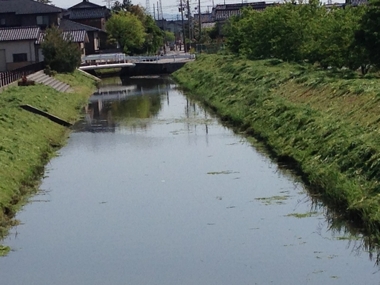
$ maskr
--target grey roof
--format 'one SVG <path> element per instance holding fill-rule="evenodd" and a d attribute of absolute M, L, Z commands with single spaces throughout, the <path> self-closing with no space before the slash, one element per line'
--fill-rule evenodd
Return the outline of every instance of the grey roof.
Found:
<path fill-rule="evenodd" d="M 67 9 L 70 9 L 68 10 L 75 9 L 80 9 L 97 8 L 106 8 L 106 6 L 101 6 L 97 4 L 90 2 L 87 0 L 83 0 L 83 1 Z"/>
<path fill-rule="evenodd" d="M 63 38 L 66 40 L 70 40 L 75 43 L 88 42 L 87 32 L 84 30 L 72 30 L 70 31 L 63 31 Z"/>
<path fill-rule="evenodd" d="M 0 41 L 12 41 L 31 40 L 37 40 L 39 37 L 40 32 L 40 28 L 38 27 L 15 27 L 11 28 L 0 28 Z"/>
<path fill-rule="evenodd" d="M 3 13 L 14 13 L 19 15 L 26 14 L 37 14 L 54 13 L 58 13 L 62 12 L 62 9 L 55 7 L 51 5 L 44 4 L 36 1 L 30 0 L 0 0 L 0 14 Z"/>
<path fill-rule="evenodd" d="M 87 19 L 102 18 L 106 18 L 109 12 L 108 11 L 106 8 L 97 8 L 93 9 L 81 9 L 69 10 L 69 19 L 75 20 L 76 19 Z"/>
<path fill-rule="evenodd" d="M 261 8 L 265 8 L 265 7 L 270 5 L 272 3 L 267 3 L 263 1 L 261 2 L 242 3 L 226 4 L 217 4 L 214 9 L 217 10 L 237 10 L 241 9 L 245 7 L 251 7 L 254 9 Z"/>
<path fill-rule="evenodd" d="M 66 19 L 61 19 L 60 23 L 59 28 L 64 31 L 73 30 L 84 30 L 88 32 L 95 31 L 103 31 L 97 28 L 79 23 Z"/>
<path fill-rule="evenodd" d="M 75 43 L 79 43 L 83 42 L 87 43 L 89 41 L 88 39 L 87 32 L 84 30 L 72 30 L 70 31 L 63 31 L 62 35 L 65 40 L 70 40 Z M 46 34 L 41 32 L 37 40 L 36 39 L 36 44 L 40 44 L 43 42 L 45 35 Z"/>

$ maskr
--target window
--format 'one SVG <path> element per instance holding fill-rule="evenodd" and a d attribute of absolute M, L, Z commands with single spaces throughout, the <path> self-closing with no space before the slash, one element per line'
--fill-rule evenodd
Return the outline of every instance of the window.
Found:
<path fill-rule="evenodd" d="M 40 26 L 49 26 L 49 17 L 47 16 L 37 16 L 36 19 L 37 21 L 37 25 Z"/>
<path fill-rule="evenodd" d="M 4 18 L 0 18 L 0 26 L 5 26 L 6 24 L 6 19 Z"/>
<path fill-rule="evenodd" d="M 27 61 L 27 54 L 25 53 L 20 53 L 18 54 L 13 54 L 13 62 L 23 62 Z"/>

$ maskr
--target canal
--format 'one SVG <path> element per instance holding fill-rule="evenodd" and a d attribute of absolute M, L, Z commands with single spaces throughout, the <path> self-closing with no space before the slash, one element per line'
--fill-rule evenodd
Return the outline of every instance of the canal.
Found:
<path fill-rule="evenodd" d="M 86 116 L 76 127 L 67 144 L 47 166 L 40 192 L 16 216 L 20 223 L 2 243 L 13 248 L 7 257 L 0 258 L 1 284 L 38 285 L 132 285 L 315 284 L 380 284 L 379 268 L 359 235 L 355 235 L 332 218 L 327 209 L 310 197 L 300 180 L 276 165 L 264 154 L 252 146 L 247 139 L 221 124 L 216 117 L 184 95 L 169 79 L 162 78 L 122 80 L 112 77 L 104 81 L 86 109 Z"/>

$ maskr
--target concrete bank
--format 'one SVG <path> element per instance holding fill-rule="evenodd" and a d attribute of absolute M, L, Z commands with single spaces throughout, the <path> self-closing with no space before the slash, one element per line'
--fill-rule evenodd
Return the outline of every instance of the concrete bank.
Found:
<path fill-rule="evenodd" d="M 173 74 L 174 78 L 197 98 L 215 110 L 220 116 L 248 134 L 257 137 L 266 144 L 277 159 L 289 164 L 299 172 L 315 191 L 313 195 L 321 198 L 335 211 L 347 221 L 358 226 L 364 233 L 373 237 L 378 243 L 380 234 L 380 148 L 380 122 L 378 111 L 380 104 L 378 78 L 374 75 L 361 78 L 358 74 L 349 71 L 319 70 L 307 65 L 290 64 L 275 60 L 250 61 L 229 56 L 208 56 L 200 56 L 195 62 L 189 63 Z"/>

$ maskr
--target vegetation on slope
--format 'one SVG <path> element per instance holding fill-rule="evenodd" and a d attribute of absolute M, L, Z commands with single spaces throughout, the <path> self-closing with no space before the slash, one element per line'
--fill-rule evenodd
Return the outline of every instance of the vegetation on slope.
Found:
<path fill-rule="evenodd" d="M 173 75 L 175 79 L 192 92 L 200 99 L 210 106 L 223 118 L 233 123 L 250 134 L 262 139 L 279 159 L 292 162 L 327 203 L 339 210 L 342 215 L 349 220 L 362 225 L 365 233 L 380 237 L 380 185 L 379 181 L 380 165 L 380 117 L 378 111 L 380 107 L 380 87 L 375 75 L 362 77 L 353 71 L 318 70 L 310 65 L 292 64 L 273 59 L 252 61 L 232 56 L 215 56 L 207 55 L 199 57 L 195 62 L 187 64 Z"/>
<path fill-rule="evenodd" d="M 94 86 L 93 81 L 78 71 L 71 74 L 58 74 L 56 78 L 70 84 L 74 88 L 74 93 L 62 93 L 43 85 L 39 85 L 24 87 L 11 87 L 0 93 L 0 131 L 1 135 L 0 146 L 0 236 L 6 235 L 7 230 L 12 223 L 12 219 L 16 211 L 23 203 L 30 193 L 35 191 L 44 170 L 44 166 L 54 153 L 56 149 L 62 145 L 68 133 L 67 129 L 45 118 L 26 111 L 19 107 L 23 104 L 29 104 L 71 122 L 77 120 L 83 106 L 92 92 Z M 0 253 L 4 252 L 4 248 L 0 248 Z"/>

